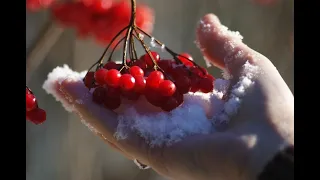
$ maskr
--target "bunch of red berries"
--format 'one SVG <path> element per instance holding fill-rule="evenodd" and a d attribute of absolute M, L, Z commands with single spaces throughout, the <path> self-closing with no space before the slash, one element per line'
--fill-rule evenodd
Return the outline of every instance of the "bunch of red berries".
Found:
<path fill-rule="evenodd" d="M 43 123 L 46 119 L 46 112 L 42 109 L 38 107 L 38 104 L 36 98 L 32 92 L 27 86 L 26 88 L 26 119 L 34 123 L 35 124 L 39 124 Z"/>
<path fill-rule="evenodd" d="M 170 111 L 181 105 L 184 100 L 183 94 L 200 91 L 204 93 L 212 92 L 213 88 L 214 77 L 208 74 L 207 70 L 194 64 L 190 55 L 185 53 L 176 56 L 176 58 L 168 60 L 160 59 L 158 52 L 150 52 L 150 55 L 146 54 L 135 60 L 126 60 L 126 66 L 111 61 L 106 63 L 103 67 L 99 68 L 96 72 L 88 72 L 84 79 L 84 84 L 89 88 L 96 88 L 93 92 L 93 101 L 99 104 L 103 104 L 107 108 L 113 110 L 118 108 L 121 104 L 121 99 L 125 98 L 133 101 L 138 100 L 140 96 L 144 95 L 148 102 L 153 105 L 160 108 L 165 111 Z M 153 59 L 149 56 L 152 55 Z"/>
<path fill-rule="evenodd" d="M 78 37 L 85 38 L 92 36 L 98 43 L 102 45 L 106 45 L 110 43 L 112 39 L 116 36 L 118 32 L 125 28 L 129 23 L 131 15 L 131 8 L 130 3 L 126 0 L 122 0 L 118 2 L 113 2 L 113 0 L 83 0 L 76 2 L 61 3 L 52 7 L 52 13 L 56 21 L 63 26 L 73 28 L 77 31 Z M 145 31 L 149 33 L 152 31 L 153 21 L 154 23 L 153 11 L 148 7 L 144 5 L 137 5 L 136 10 L 136 25 Z"/>

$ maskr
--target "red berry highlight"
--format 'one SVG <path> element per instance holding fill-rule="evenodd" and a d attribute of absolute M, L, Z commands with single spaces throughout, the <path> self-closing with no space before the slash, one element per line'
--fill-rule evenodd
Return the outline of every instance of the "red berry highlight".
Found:
<path fill-rule="evenodd" d="M 121 75 L 121 74 L 118 70 L 114 69 L 110 69 L 112 70 L 109 70 L 106 74 L 105 80 L 107 85 L 111 86 L 112 87 L 117 87 L 119 86 L 119 82 Z"/>
<path fill-rule="evenodd" d="M 162 81 L 164 80 L 164 76 L 162 72 L 158 71 L 154 71 L 152 72 L 151 72 L 146 81 L 146 86 L 152 89 L 157 89 Z"/>
<path fill-rule="evenodd" d="M 159 88 L 158 90 L 161 95 L 164 96 L 168 97 L 173 95 L 174 94 L 176 90 L 176 86 L 175 85 L 172 81 L 168 80 L 164 80 L 164 81 L 160 83 Z"/>
<path fill-rule="evenodd" d="M 125 75 L 122 75 L 119 81 L 119 85 L 122 90 L 124 91 L 128 91 L 132 90 L 135 86 L 135 79 L 132 75 L 128 74 L 123 74 Z"/>

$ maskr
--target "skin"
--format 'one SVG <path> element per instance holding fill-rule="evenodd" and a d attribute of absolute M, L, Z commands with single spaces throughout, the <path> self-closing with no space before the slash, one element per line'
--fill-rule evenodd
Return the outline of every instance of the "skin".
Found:
<path fill-rule="evenodd" d="M 208 135 L 198 135 L 189 137 L 170 147 L 151 148 L 140 138 L 135 134 L 131 134 L 128 139 L 121 141 L 116 141 L 113 135 L 117 126 L 116 113 L 108 111 L 88 100 L 83 104 L 74 104 L 77 113 L 99 131 L 98 135 L 102 137 L 112 147 L 130 159 L 137 159 L 141 162 L 150 166 L 156 171 L 169 179 L 184 180 L 205 180 L 209 179 L 238 180 L 254 180 L 263 168 L 281 148 L 294 144 L 294 97 L 286 84 L 273 64 L 267 58 L 243 44 L 241 40 L 227 33 L 216 16 L 211 13 L 202 18 L 197 29 L 197 38 L 203 54 L 210 62 L 220 68 L 229 72 L 233 78 L 232 82 L 236 83 L 242 71 L 243 64 L 247 61 L 260 68 L 261 73 L 255 80 L 255 84 L 242 99 L 242 104 L 237 115 L 231 119 L 231 123 L 224 131 Z M 72 101 L 81 99 L 87 90 L 81 83 L 67 79 L 57 87 L 61 92 L 61 96 Z M 208 25 L 212 28 L 209 32 L 203 24 Z M 236 56 L 237 52 L 241 52 L 242 56 Z M 232 46 L 232 51 L 227 49 Z"/>

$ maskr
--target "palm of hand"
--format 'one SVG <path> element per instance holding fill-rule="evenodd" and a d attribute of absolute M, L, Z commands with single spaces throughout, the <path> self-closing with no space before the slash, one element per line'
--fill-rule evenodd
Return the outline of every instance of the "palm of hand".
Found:
<path fill-rule="evenodd" d="M 237 115 L 231 119 L 231 123 L 225 131 L 216 133 L 211 135 L 200 135 L 189 137 L 169 147 L 155 148 L 151 148 L 139 137 L 135 134 L 130 135 L 128 139 L 121 141 L 116 141 L 113 134 L 117 125 L 115 120 L 116 114 L 112 112 L 100 112 L 95 104 L 91 102 L 76 107 L 77 111 L 98 130 L 103 134 L 104 139 L 117 150 L 126 156 L 131 159 L 138 159 L 166 177 L 176 179 L 211 179 L 215 178 L 232 179 L 250 179 L 257 175 L 266 162 L 272 156 L 286 143 L 293 144 L 293 96 L 289 89 L 281 77 L 276 69 L 268 59 L 249 48 L 236 38 L 225 32 L 221 34 L 221 31 L 226 31 L 214 15 L 207 15 L 202 20 L 199 26 L 197 34 L 203 54 L 214 64 L 219 67 L 225 69 L 226 67 L 233 77 L 234 85 L 242 74 L 242 65 L 247 61 L 259 67 L 261 72 L 255 80 L 255 84 L 246 94 L 242 99 L 242 104 Z M 78 99 L 82 97 L 83 87 L 77 87 L 74 82 L 65 81 L 58 87 L 64 97 L 66 96 L 70 99 Z M 210 24 L 216 31 L 204 31 L 203 23 Z M 225 47 L 232 46 L 232 50 Z M 106 117 L 112 120 L 106 120 Z"/>

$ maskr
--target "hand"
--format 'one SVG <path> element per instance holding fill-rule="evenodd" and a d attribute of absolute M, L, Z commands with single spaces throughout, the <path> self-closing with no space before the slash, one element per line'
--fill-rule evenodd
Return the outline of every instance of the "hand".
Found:
<path fill-rule="evenodd" d="M 236 180 L 247 180 L 254 179 L 262 170 L 266 164 L 280 149 L 289 144 L 294 144 L 293 128 L 294 124 L 294 97 L 277 70 L 267 58 L 243 44 L 240 38 L 229 31 L 222 25 L 216 16 L 209 14 L 202 18 L 197 30 L 197 36 L 202 53 L 210 62 L 220 68 L 228 71 L 233 77 L 232 84 L 236 83 L 243 72 L 243 65 L 247 62 L 259 67 L 261 72 L 255 79 L 255 83 L 242 100 L 242 104 L 236 116 L 232 118 L 228 127 L 225 131 L 207 135 L 198 135 L 187 138 L 169 147 L 155 148 L 150 148 L 145 141 L 135 134 L 131 134 L 126 140 L 117 141 L 114 137 L 114 133 L 117 126 L 117 113 L 105 110 L 100 111 L 101 107 L 90 101 L 83 103 L 73 103 L 74 108 L 81 118 L 88 122 L 98 131 L 100 136 L 115 149 L 130 159 L 136 159 L 149 166 L 162 175 L 170 179 L 197 180 L 215 179 Z M 70 80 L 65 80 L 61 84 L 57 83 L 56 89 L 65 100 L 70 103 L 82 99 L 87 90 L 82 83 Z"/>

